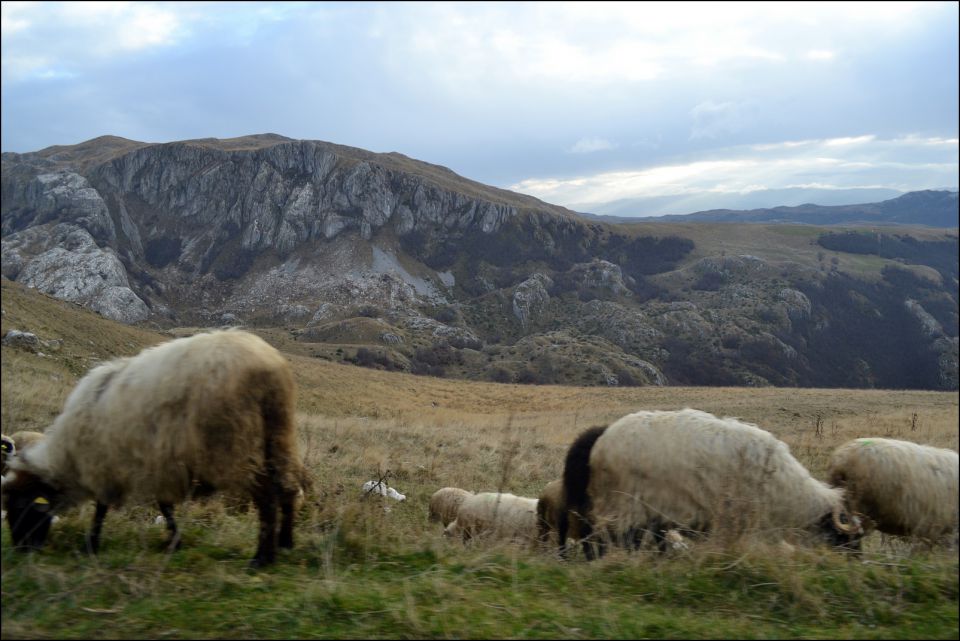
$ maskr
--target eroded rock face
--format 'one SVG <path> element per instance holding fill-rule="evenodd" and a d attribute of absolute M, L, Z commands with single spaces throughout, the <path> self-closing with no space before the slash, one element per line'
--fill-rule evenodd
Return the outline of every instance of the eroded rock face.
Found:
<path fill-rule="evenodd" d="M 517 213 L 515 207 L 447 190 L 416 174 L 368 160 L 338 153 L 338 147 L 324 143 L 290 140 L 257 148 L 229 151 L 209 145 L 186 143 L 141 146 L 103 162 L 81 164 L 73 154 L 4 154 L 3 275 L 34 285 L 53 295 L 87 305 L 125 323 L 145 318 L 150 312 L 139 293 L 142 287 L 151 287 L 148 299 L 164 310 L 187 309 L 199 302 L 254 315 L 276 307 L 279 296 L 287 307 L 276 312 L 285 318 L 299 319 L 315 299 L 324 297 L 334 278 L 349 295 L 366 292 L 373 297 L 385 292 L 398 305 L 442 299 L 447 280 L 411 273 L 398 264 L 384 266 L 384 253 L 339 262 L 350 264 L 320 277 L 324 287 L 312 287 L 308 281 L 318 274 L 305 266 L 277 277 L 270 267 L 300 252 L 324 255 L 338 252 L 342 236 L 353 234 L 363 242 L 389 227 L 399 236 L 416 231 L 435 234 L 472 229 L 491 234 Z M 72 248 L 21 236 L 40 226 L 66 224 L 88 235 Z M 398 285 L 377 283 L 384 273 L 401 281 Z M 129 288 L 131 295 L 111 287 Z M 252 283 L 242 279 L 253 272 Z"/>
<path fill-rule="evenodd" d="M 149 311 L 145 303 L 130 288 L 125 269 L 113 250 L 100 248 L 86 230 L 69 223 L 40 225 L 4 238 L 2 246 L 4 276 L 13 275 L 18 281 L 55 297 L 88 306 L 106 317 L 125 323 L 138 322 L 148 317 Z"/>
<path fill-rule="evenodd" d="M 550 300 L 548 289 L 553 283 L 551 278 L 543 274 L 537 273 L 516 286 L 512 300 L 513 313 L 520 323 L 525 328 L 543 312 Z"/>

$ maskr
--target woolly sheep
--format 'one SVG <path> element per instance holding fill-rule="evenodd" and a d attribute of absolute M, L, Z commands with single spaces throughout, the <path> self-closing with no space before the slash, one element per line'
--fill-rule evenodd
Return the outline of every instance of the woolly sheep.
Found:
<path fill-rule="evenodd" d="M 246 492 L 258 506 L 260 522 L 258 548 L 250 565 L 261 566 L 274 562 L 277 545 L 287 549 L 293 546 L 293 510 L 297 494 L 306 479 L 297 446 L 294 412 L 294 379 L 287 360 L 259 337 L 241 330 L 224 330 L 179 339 L 149 348 L 134 357 L 117 359 L 95 368 L 76 385 L 43 441 L 14 459 L 3 487 L 13 542 L 17 547 L 38 548 L 46 541 L 51 514 L 90 499 L 97 501 L 93 525 L 87 539 L 89 552 L 97 552 L 102 524 L 109 507 L 118 507 L 129 501 L 155 501 L 166 520 L 172 548 L 180 543 L 173 515 L 173 506 L 194 494 L 220 490 Z M 276 532 L 278 503 L 283 516 Z"/>
<path fill-rule="evenodd" d="M 530 542 L 534 541 L 537 533 L 536 514 L 537 499 L 516 496 L 508 493 L 485 492 L 466 497 L 458 510 L 456 519 L 445 528 L 444 535 L 450 537 L 462 537 L 464 543 L 470 539 L 489 536 Z"/>
<path fill-rule="evenodd" d="M 832 488 L 817 480 L 790 453 L 787 445 L 759 427 L 730 418 L 722 419 L 702 411 L 688 409 L 677 411 L 642 411 L 625 416 L 606 428 L 594 426 L 580 435 L 568 451 L 563 478 L 566 489 L 566 510 L 561 510 L 558 529 L 562 555 L 572 510 L 577 517 L 586 556 L 593 559 L 593 546 L 587 542 L 594 530 L 603 535 L 598 553 L 603 554 L 605 538 L 621 542 L 638 541 L 645 529 L 651 531 L 663 551 L 669 542 L 663 537 L 670 528 L 692 533 L 721 532 L 738 535 L 749 527 L 752 531 L 798 529 L 820 534 L 832 544 L 858 548 L 862 531 L 857 520 L 846 513 L 843 490 Z"/>
<path fill-rule="evenodd" d="M 837 486 L 846 488 L 851 506 L 868 517 L 867 524 L 886 534 L 916 537 L 933 543 L 958 532 L 958 455 L 956 451 L 887 438 L 859 438 L 838 447 L 832 455 L 829 470 L 829 481 Z"/>
<path fill-rule="evenodd" d="M 445 487 L 434 492 L 429 501 L 429 520 L 432 522 L 441 522 L 445 528 L 456 518 L 459 507 L 467 497 L 473 496 L 473 493 L 463 489 L 454 487 Z"/>

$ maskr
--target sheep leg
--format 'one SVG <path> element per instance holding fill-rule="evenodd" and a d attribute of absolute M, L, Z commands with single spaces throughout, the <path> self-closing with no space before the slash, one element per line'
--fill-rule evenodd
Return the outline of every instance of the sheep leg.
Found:
<path fill-rule="evenodd" d="M 255 568 L 269 565 L 275 562 L 277 537 L 276 527 L 277 523 L 277 499 L 273 484 L 268 478 L 260 478 L 254 493 L 254 501 L 258 509 L 260 522 L 257 551 L 254 557 L 250 562 L 250 566 Z"/>
<path fill-rule="evenodd" d="M 557 522 L 558 542 L 558 552 L 561 559 L 566 561 L 568 552 L 566 542 L 569 526 L 569 515 L 567 510 L 561 509 Z"/>
<path fill-rule="evenodd" d="M 93 521 L 91 529 L 86 538 L 86 546 L 88 554 L 97 554 L 99 550 L 100 538 L 103 523 L 109 507 L 105 504 L 97 502 Z"/>
<path fill-rule="evenodd" d="M 161 502 L 158 504 L 160 511 L 164 518 L 166 523 L 166 527 L 170 535 L 167 541 L 164 545 L 165 549 L 169 551 L 174 551 L 181 548 L 181 540 L 179 531 L 174 518 L 172 504 Z"/>
<path fill-rule="evenodd" d="M 625 549 L 632 551 L 638 551 L 641 547 L 643 538 L 645 533 L 644 529 L 636 527 L 631 527 L 626 530 L 622 537 L 621 544 Z"/>
<path fill-rule="evenodd" d="M 280 548 L 293 549 L 293 536 L 294 504 L 297 493 L 285 493 L 281 501 L 280 505 L 282 516 L 278 540 L 278 545 Z"/>
<path fill-rule="evenodd" d="M 655 518 L 647 523 L 647 530 L 650 531 L 658 549 L 661 554 L 665 554 L 668 550 L 668 542 L 666 537 L 666 533 L 670 528 L 666 522 L 659 518 Z"/>

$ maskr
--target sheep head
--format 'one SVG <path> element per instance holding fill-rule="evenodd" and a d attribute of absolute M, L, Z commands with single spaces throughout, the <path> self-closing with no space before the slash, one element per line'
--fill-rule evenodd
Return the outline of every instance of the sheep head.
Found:
<path fill-rule="evenodd" d="M 864 535 L 864 529 L 860 518 L 855 514 L 849 512 L 843 503 L 837 503 L 830 514 L 824 515 L 820 523 L 820 532 L 829 544 L 835 547 L 856 551 L 861 551 L 861 541 Z"/>
<path fill-rule="evenodd" d="M 34 474 L 21 470 L 13 470 L 5 477 L 2 491 L 7 513 L 7 518 L 14 546 L 19 549 L 39 549 L 44 545 L 52 522 L 53 513 L 59 502 L 61 492 Z"/>

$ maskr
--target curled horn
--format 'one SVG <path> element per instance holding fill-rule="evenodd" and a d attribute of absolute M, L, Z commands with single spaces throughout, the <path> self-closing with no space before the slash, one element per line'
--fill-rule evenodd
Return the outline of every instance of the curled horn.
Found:
<path fill-rule="evenodd" d="M 833 507 L 832 514 L 833 523 L 837 530 L 846 534 L 851 534 L 855 532 L 859 529 L 859 524 L 855 518 L 850 518 L 848 523 L 844 523 L 843 517 L 845 513 L 844 507 L 842 503 L 838 503 Z"/>

